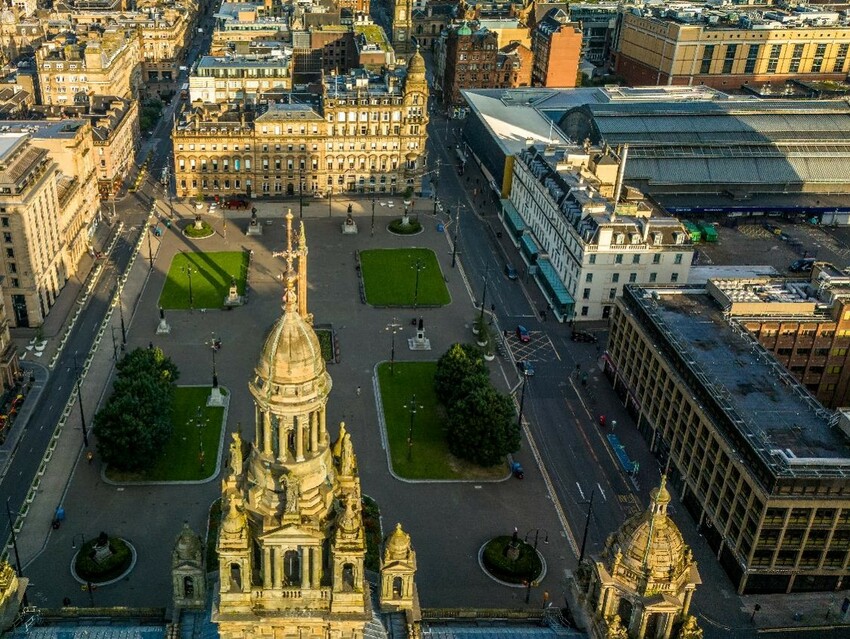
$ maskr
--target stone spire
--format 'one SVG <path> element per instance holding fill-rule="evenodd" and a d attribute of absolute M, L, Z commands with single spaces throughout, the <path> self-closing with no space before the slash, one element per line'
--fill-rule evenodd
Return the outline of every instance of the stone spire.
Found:
<path fill-rule="evenodd" d="M 307 309 L 307 259 L 308 251 L 305 227 L 303 221 L 300 224 L 300 228 L 297 253 L 298 257 L 298 265 L 297 269 L 298 283 L 297 296 L 298 294 L 298 311 L 301 316 L 307 323 L 312 325 L 313 316 Z"/>

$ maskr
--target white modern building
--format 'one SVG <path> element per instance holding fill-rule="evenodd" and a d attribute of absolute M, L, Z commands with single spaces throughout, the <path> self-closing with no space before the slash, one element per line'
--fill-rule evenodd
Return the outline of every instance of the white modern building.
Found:
<path fill-rule="evenodd" d="M 567 146 L 541 148 L 530 146 L 513 158 L 510 198 L 502 200 L 503 223 L 520 252 L 526 275 L 534 277 L 559 321 L 581 321 L 607 319 L 625 283 L 662 284 L 687 282 L 694 251 L 685 228 L 677 219 L 653 214 L 653 209 L 640 199 L 618 198 L 618 191 L 622 191 L 618 161 L 610 154 L 581 147 Z M 620 201 L 615 210 L 613 201 Z"/>

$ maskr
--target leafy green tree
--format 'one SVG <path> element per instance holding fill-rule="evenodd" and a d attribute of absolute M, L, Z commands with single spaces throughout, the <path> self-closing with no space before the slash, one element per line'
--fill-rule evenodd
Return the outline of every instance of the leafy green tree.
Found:
<path fill-rule="evenodd" d="M 98 452 L 106 463 L 121 471 L 140 471 L 153 464 L 173 431 L 172 419 L 174 391 L 179 374 L 177 367 L 159 348 L 153 349 L 136 349 L 124 356 L 117 366 L 117 373 L 112 393 L 105 405 L 95 416 L 93 431 L 98 440 Z"/>
<path fill-rule="evenodd" d="M 455 343 L 438 360 L 434 378 L 434 386 L 438 400 L 448 409 L 461 394 L 462 385 L 467 378 L 482 377 L 487 378 L 488 372 L 480 350 L 475 345 Z"/>
<path fill-rule="evenodd" d="M 500 393 L 489 384 L 483 385 L 463 385 L 468 392 L 453 403 L 449 410 L 448 425 L 448 443 L 450 451 L 457 456 L 483 466 L 490 466 L 500 463 L 508 453 L 518 450 L 520 442 L 520 433 L 513 405 L 508 397 Z"/>

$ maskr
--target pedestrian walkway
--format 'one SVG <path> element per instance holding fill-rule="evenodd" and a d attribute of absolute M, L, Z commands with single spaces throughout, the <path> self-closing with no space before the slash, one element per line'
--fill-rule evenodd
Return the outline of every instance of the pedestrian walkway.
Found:
<path fill-rule="evenodd" d="M 67 281 L 57 297 L 40 328 L 11 328 L 11 336 L 18 349 L 20 359 L 24 361 L 31 360 L 38 364 L 48 367 L 61 347 L 62 338 L 69 329 L 79 308 L 80 308 L 93 280 L 100 276 L 100 269 L 96 267 L 101 263 L 89 252 L 85 252 L 80 259 L 75 275 Z M 117 228 L 113 223 L 112 227 L 104 221 L 100 223 L 92 239 L 92 248 L 94 253 L 102 252 L 108 247 Z"/>
<path fill-rule="evenodd" d="M 57 440 L 42 477 L 38 478 L 39 482 L 37 496 L 29 506 L 22 530 L 18 537 L 18 548 L 25 566 L 32 562 L 44 548 L 54 531 L 51 525 L 57 508 L 62 505 L 68 487 L 73 478 L 83 451 L 82 420 L 75 395 L 71 395 L 72 409 L 66 413 L 64 426 L 60 428 Z M 91 431 L 92 421 L 98 407 L 111 388 L 110 382 L 114 366 L 113 349 L 108 340 L 101 340 L 115 328 L 120 330 L 120 316 L 111 309 L 105 318 L 89 360 L 80 383 L 83 400 L 83 413 L 86 417 L 87 431 Z M 123 291 L 123 300 L 129 312 L 128 328 L 132 324 L 135 308 L 149 274 L 149 268 L 145 262 L 137 259 L 129 272 Z M 79 528 L 82 522 L 76 521 L 74 512 L 65 507 L 68 523 Z M 84 472 L 95 473 L 99 471 L 99 464 L 94 464 L 90 467 L 84 467 Z"/>
<path fill-rule="evenodd" d="M 0 446 L 0 480 L 4 477 L 17 448 L 21 437 L 26 428 L 44 389 L 48 374 L 47 368 L 39 364 L 28 362 L 22 362 L 21 367 L 23 374 L 32 376 L 32 385 L 26 394 L 24 400 L 4 441 Z"/>

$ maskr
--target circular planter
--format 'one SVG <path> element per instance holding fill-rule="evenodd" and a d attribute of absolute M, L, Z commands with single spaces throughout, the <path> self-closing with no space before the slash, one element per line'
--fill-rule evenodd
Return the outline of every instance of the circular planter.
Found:
<path fill-rule="evenodd" d="M 118 537 L 111 537 L 110 542 L 114 539 L 121 541 L 126 547 L 130 554 L 129 561 L 121 571 L 117 569 L 104 579 L 90 578 L 86 578 L 77 573 L 77 561 L 80 554 L 85 550 L 89 550 L 94 540 L 90 540 L 83 544 L 71 559 L 70 570 L 72 576 L 77 582 L 85 585 L 89 583 L 94 585 L 103 586 L 112 584 L 122 580 L 134 569 L 137 561 L 137 554 L 134 546 L 128 540 Z"/>
<path fill-rule="evenodd" d="M 423 232 L 423 228 L 420 222 L 416 221 L 409 221 L 408 225 L 403 225 L 401 218 L 399 218 L 390 223 L 387 227 L 389 232 L 395 235 L 404 236 L 415 235 Z"/>
<path fill-rule="evenodd" d="M 505 547 L 511 540 L 511 536 L 500 536 L 487 541 L 479 550 L 478 556 L 480 568 L 493 580 L 503 585 L 510 587 L 522 588 L 527 586 L 528 581 L 539 582 L 544 578 L 547 572 L 547 565 L 541 553 L 525 542 L 520 542 L 520 556 L 517 561 L 517 571 L 513 572 L 509 569 L 506 559 L 501 567 L 495 565 L 488 558 L 488 554 L 496 553 L 500 555 Z M 523 566 L 528 567 L 526 571 L 521 570 Z M 532 559 L 532 554 L 536 555 L 536 559 Z"/>
<path fill-rule="evenodd" d="M 486 346 L 488 342 L 486 340 L 482 341 L 481 340 L 477 340 L 476 342 L 477 346 L 482 347 L 482 348 Z"/>
<path fill-rule="evenodd" d="M 184 236 L 188 237 L 188 238 L 197 240 L 212 237 L 215 233 L 214 229 L 206 222 L 202 222 L 202 229 L 199 230 L 194 228 L 194 222 L 191 222 L 188 226 L 184 228 L 182 232 Z"/>
<path fill-rule="evenodd" d="M 494 353 L 487 353 L 485 352 L 483 356 L 484 360 L 490 362 L 488 361 L 492 361 L 496 358 Z"/>

